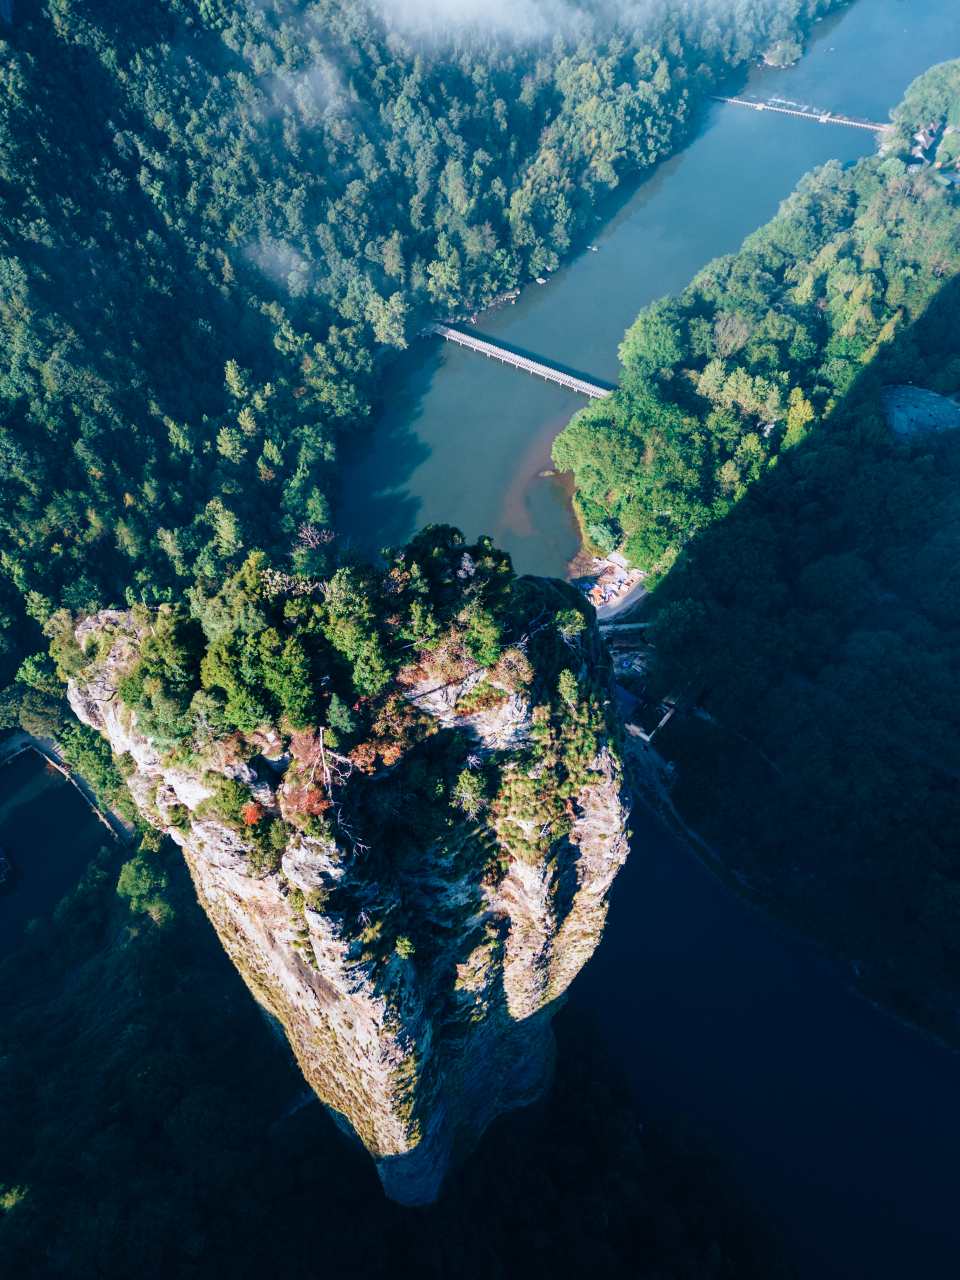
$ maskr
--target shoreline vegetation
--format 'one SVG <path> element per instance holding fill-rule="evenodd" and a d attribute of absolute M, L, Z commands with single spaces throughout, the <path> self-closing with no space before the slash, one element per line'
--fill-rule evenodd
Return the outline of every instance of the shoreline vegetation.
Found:
<path fill-rule="evenodd" d="M 657 737 L 657 750 L 672 761 L 671 798 L 684 822 L 721 855 L 744 892 L 791 929 L 845 960 L 859 993 L 955 1046 L 960 1045 L 960 880 L 958 752 L 960 641 L 955 555 L 960 454 L 957 432 L 889 428 L 882 388 L 910 384 L 950 397 L 960 386 L 957 330 L 960 206 L 950 174 L 960 118 L 960 62 L 936 66 L 910 86 L 882 154 L 844 170 L 829 164 L 806 177 L 772 222 L 749 237 L 740 252 L 707 265 L 684 294 L 647 307 L 624 339 L 620 390 L 579 413 L 554 446 L 557 465 L 575 469 L 580 520 L 601 528 L 647 576 L 652 595 L 642 604 L 644 669 L 624 682 L 652 708 L 675 708 Z"/>

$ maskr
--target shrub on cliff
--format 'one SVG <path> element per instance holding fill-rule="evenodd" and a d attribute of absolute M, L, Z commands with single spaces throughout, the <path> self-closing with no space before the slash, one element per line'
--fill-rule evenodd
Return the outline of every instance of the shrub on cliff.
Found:
<path fill-rule="evenodd" d="M 158 924 L 168 924 L 174 916 L 174 910 L 168 898 L 169 876 L 159 855 L 161 843 L 152 833 L 143 842 L 137 855 L 122 866 L 117 885 L 117 895 L 129 903 L 130 911 L 135 914 L 146 913 Z"/>
<path fill-rule="evenodd" d="M 98 733 L 72 719 L 60 729 L 58 740 L 65 763 L 91 785 L 101 808 L 115 811 L 129 821 L 135 821 L 138 815 L 124 783 L 123 769 L 125 761 L 114 761 L 109 745 Z"/>
<path fill-rule="evenodd" d="M 507 852 L 534 862 L 571 829 L 572 797 L 591 780 L 593 762 L 604 741 L 615 748 L 622 730 L 609 694 L 606 662 L 580 596 L 559 582 L 515 578 L 508 557 L 484 538 L 470 546 L 452 526 L 430 526 L 404 547 L 386 551 L 379 565 L 331 555 L 320 577 L 306 578 L 273 570 L 265 554 L 255 551 L 222 583 L 201 577 L 181 604 L 133 608 L 129 621 L 91 631 L 84 654 L 69 652 L 66 624 L 57 626 L 52 649 L 75 677 L 102 680 L 109 659 L 124 717 L 135 713 L 137 729 L 182 765 L 200 770 L 215 794 L 196 809 L 196 818 L 215 816 L 242 835 L 257 874 L 276 868 L 283 843 L 297 828 L 309 834 L 334 834 L 333 821 L 394 865 L 404 865 L 437 836 L 464 818 L 490 826 Z M 533 725 L 508 773 L 488 757 L 468 759 L 468 741 L 418 709 L 417 687 L 460 684 L 456 715 L 494 714 L 514 697 L 526 706 Z M 249 760 L 263 749 L 270 733 L 292 753 L 281 800 L 283 821 L 254 804 L 247 787 L 221 774 L 223 759 Z M 537 835 L 512 822 L 518 812 L 537 821 Z M 167 818 L 172 825 L 188 824 L 187 813 L 174 805 Z"/>

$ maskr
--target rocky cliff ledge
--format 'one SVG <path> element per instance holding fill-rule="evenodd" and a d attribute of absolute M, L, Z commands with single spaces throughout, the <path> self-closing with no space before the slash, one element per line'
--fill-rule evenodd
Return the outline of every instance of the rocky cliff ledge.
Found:
<path fill-rule="evenodd" d="M 602 643 L 572 592 L 557 583 L 512 578 L 507 561 L 484 543 L 467 549 L 455 531 L 444 531 L 400 553 L 388 569 L 340 568 L 326 581 L 283 580 L 254 558 L 216 594 L 194 588 L 189 607 L 106 611 L 87 618 L 60 642 L 60 659 L 70 672 L 69 698 L 79 718 L 106 735 L 142 816 L 181 845 L 201 900 L 224 945 L 260 1005 L 281 1025 L 309 1083 L 342 1125 L 355 1131 L 375 1158 L 387 1195 L 407 1205 L 432 1202 L 451 1159 L 467 1149 L 498 1113 L 533 1101 L 549 1082 L 553 1048 L 550 1019 L 562 994 L 601 938 L 610 886 L 626 855 L 627 800 L 617 746 L 619 727 Z M 358 637 L 357 610 L 368 620 Z"/>

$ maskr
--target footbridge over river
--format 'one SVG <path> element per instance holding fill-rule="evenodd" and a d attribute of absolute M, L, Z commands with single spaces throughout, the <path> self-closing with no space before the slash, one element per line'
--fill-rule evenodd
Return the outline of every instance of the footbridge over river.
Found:
<path fill-rule="evenodd" d="M 759 111 L 768 111 L 795 116 L 822 123 L 829 123 L 865 129 L 875 132 L 888 131 L 894 127 L 890 124 L 883 124 L 875 122 L 855 120 L 826 113 L 822 114 L 815 111 L 807 111 L 795 110 L 766 103 L 751 102 L 740 98 L 711 95 L 713 100 L 746 107 Z"/>
<path fill-rule="evenodd" d="M 489 358 L 493 358 L 538 377 L 544 378 L 568 389 L 591 398 L 603 398 L 612 393 L 610 388 L 604 388 L 545 364 L 514 353 L 493 343 L 475 338 L 438 322 L 429 322 L 421 332 L 420 336 L 437 336 L 457 343 Z"/>

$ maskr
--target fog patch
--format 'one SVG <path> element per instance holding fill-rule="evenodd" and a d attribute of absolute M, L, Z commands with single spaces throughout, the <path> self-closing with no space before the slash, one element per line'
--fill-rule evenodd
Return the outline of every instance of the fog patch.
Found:
<path fill-rule="evenodd" d="M 259 242 L 246 245 L 243 250 L 244 256 L 258 268 L 264 276 L 277 286 L 286 290 L 292 298 L 302 297 L 310 291 L 314 273 L 313 267 L 309 260 L 284 241 L 278 241 L 265 234 L 260 237 Z"/>
<path fill-rule="evenodd" d="M 590 18 L 580 10 L 573 9 L 558 0 L 385 0 L 382 9 L 390 27 L 408 36 L 427 37 L 440 40 L 470 31 L 508 36 L 524 43 L 546 37 L 552 40 L 554 33 L 565 28 L 578 19 L 582 23 L 591 24 Z"/>
<path fill-rule="evenodd" d="M 651 0 L 643 0 L 639 3 L 617 3 L 613 0 L 589 4 L 568 3 L 564 0 L 382 0 L 377 8 L 392 29 L 408 37 L 440 43 L 457 41 L 468 35 L 505 38 L 526 45 L 552 41 L 556 35 L 576 42 L 601 30 L 631 29 L 645 26 L 662 6 Z"/>

